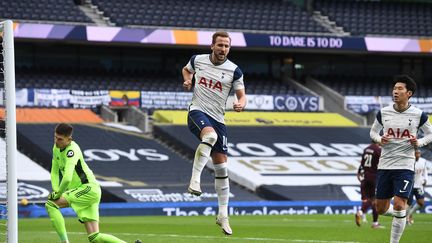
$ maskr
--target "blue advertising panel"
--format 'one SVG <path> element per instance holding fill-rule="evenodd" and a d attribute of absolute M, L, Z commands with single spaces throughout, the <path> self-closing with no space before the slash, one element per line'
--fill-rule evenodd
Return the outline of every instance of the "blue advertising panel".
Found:
<path fill-rule="evenodd" d="M 352 50 L 367 51 L 366 44 L 364 38 L 352 38 L 336 37 L 314 36 L 305 36 L 283 35 L 259 34 L 254 34 L 244 33 L 246 44 L 247 42 L 247 47 L 269 47 L 292 48 L 323 49 L 331 49 Z"/>

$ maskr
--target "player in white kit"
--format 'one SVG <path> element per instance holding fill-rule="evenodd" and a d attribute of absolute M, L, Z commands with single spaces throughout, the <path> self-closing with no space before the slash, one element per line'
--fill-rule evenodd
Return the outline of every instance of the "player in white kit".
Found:
<path fill-rule="evenodd" d="M 413 189 L 410 196 L 408 200 L 408 205 L 410 205 L 407 214 L 407 222 L 409 225 L 413 224 L 413 220 L 412 215 L 415 211 L 423 207 L 425 202 L 424 187 L 427 183 L 428 177 L 428 173 L 426 165 L 426 159 L 422 158 L 420 150 L 416 150 L 415 154 L 416 160 L 415 165 L 415 169 L 414 182 Z M 415 205 L 413 202 L 414 196 L 416 199 Z"/>
<path fill-rule="evenodd" d="M 416 90 L 416 82 L 407 75 L 399 75 L 394 77 L 393 98 L 394 104 L 381 109 L 378 113 L 370 131 L 370 135 L 373 140 L 382 144 L 382 151 L 378 168 L 376 191 L 376 205 L 378 213 L 384 215 L 393 217 L 391 232 L 390 242 L 393 243 L 399 242 L 406 224 L 406 215 L 407 201 L 413 186 L 414 176 L 414 168 L 415 158 L 414 153 L 417 148 L 424 146 L 432 141 L 432 127 L 426 114 L 419 109 L 410 104 L 409 100 Z M 423 131 L 425 137 L 418 139 L 417 137 L 419 129 Z M 394 196 L 394 205 L 389 204 Z M 380 135 L 381 130 L 383 135 Z"/>
<path fill-rule="evenodd" d="M 192 78 L 195 78 L 195 83 L 193 87 L 193 96 L 188 115 L 188 126 L 190 130 L 201 142 L 197 147 L 194 159 L 191 179 L 188 189 L 189 193 L 197 196 L 201 195 L 200 179 L 202 170 L 211 156 L 214 165 L 215 181 L 215 189 L 217 193 L 219 210 L 216 222 L 222 229 L 225 234 L 231 235 L 232 231 L 228 219 L 229 184 L 227 164 L 227 143 L 228 139 L 224 120 L 225 106 L 231 89 L 234 89 L 237 99 L 233 105 L 233 109 L 238 112 L 242 111 L 246 104 L 246 98 L 242 72 L 237 65 L 227 59 L 231 44 L 231 39 L 227 32 L 217 32 L 212 35 L 211 54 L 194 55 L 182 70 L 183 79 L 184 79 L 183 87 L 187 90 L 192 89 Z"/>

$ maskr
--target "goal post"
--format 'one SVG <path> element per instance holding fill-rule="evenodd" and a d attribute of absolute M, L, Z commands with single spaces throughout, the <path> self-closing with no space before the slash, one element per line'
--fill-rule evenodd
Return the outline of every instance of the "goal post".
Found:
<path fill-rule="evenodd" d="M 16 158 L 17 150 L 16 127 L 16 113 L 15 90 L 15 71 L 14 48 L 14 42 L 13 23 L 10 19 L 4 21 L 0 22 L 3 36 L 2 40 L 2 70 L 4 79 L 5 101 L 5 112 L 4 110 L 5 128 L 6 156 L 6 188 L 7 192 L 6 194 L 7 200 L 6 206 L 7 214 L 6 231 L 7 243 L 18 243 L 18 225 L 17 174 L 17 162 Z"/>

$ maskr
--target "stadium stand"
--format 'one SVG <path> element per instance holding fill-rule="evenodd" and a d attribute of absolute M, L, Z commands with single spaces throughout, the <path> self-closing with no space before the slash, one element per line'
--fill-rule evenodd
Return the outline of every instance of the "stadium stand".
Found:
<path fill-rule="evenodd" d="M 23 21 L 29 20 L 34 21 L 42 21 L 49 22 L 53 21 L 66 22 L 77 22 L 85 24 L 92 23 L 94 22 L 88 17 L 70 0 L 66 1 L 62 0 L 40 0 L 36 1 L 28 0 L 23 0 L 17 1 L 7 0 L 5 1 L 0 1 L 0 17 L 2 18 Z"/>
<path fill-rule="evenodd" d="M 303 95 L 304 93 L 292 86 L 287 83 L 283 83 L 281 79 L 279 78 L 270 77 L 266 75 L 262 74 L 252 74 L 250 75 L 245 75 L 245 86 L 246 84 L 248 94 L 278 94 L 299 95 Z"/>
<path fill-rule="evenodd" d="M 132 25 L 145 26 L 182 27 L 209 29 L 230 29 L 260 31 L 318 32 L 319 33 L 328 33 L 329 31 L 314 21 L 308 13 L 292 3 L 288 1 L 279 0 L 275 1 L 258 0 L 250 1 L 244 0 L 232 1 L 228 0 L 220 1 L 213 0 L 209 1 L 190 0 L 182 1 L 181 6 L 174 0 L 164 0 L 160 1 L 148 0 L 139 1 L 137 0 L 131 0 L 119 2 L 114 0 L 93 0 L 92 3 L 98 6 L 99 9 L 104 12 L 104 16 L 109 18 L 119 26 L 128 26 Z"/>
<path fill-rule="evenodd" d="M 16 73 L 16 88 L 44 88 L 65 89 L 88 90 L 123 90 L 156 91 L 182 92 L 182 79 L 179 74 L 160 71 L 149 71 L 143 70 L 136 72 L 128 72 L 100 71 L 89 70 L 87 71 L 76 71 L 65 69 L 58 69 L 52 68 L 52 70 L 36 70 L 22 69 Z M 264 74 L 245 74 L 246 85 L 250 94 L 278 94 L 303 95 L 301 91 L 278 79 Z"/>
<path fill-rule="evenodd" d="M 18 71 L 16 76 L 17 88 L 43 88 L 66 89 L 93 90 L 137 90 L 160 91 L 182 91 L 181 82 L 182 84 L 181 76 L 159 71 L 147 71 L 143 70 L 138 72 L 124 72 L 120 73 L 93 69 L 89 70 L 82 70 L 78 71 L 68 69 L 54 68 L 51 70 L 24 70 Z"/>
<path fill-rule="evenodd" d="M 351 32 L 351 36 L 379 35 L 394 36 L 429 36 L 432 32 L 432 4 L 428 3 L 421 3 L 413 1 L 408 2 L 384 1 L 356 1 L 334 0 L 316 0 L 314 6 L 315 10 L 320 11 L 322 15 L 326 15 L 338 25 L 343 27 L 345 31 Z"/>
<path fill-rule="evenodd" d="M 319 127 L 315 129 L 307 126 L 318 120 L 312 117 L 321 113 L 310 112 L 311 118 L 304 119 L 306 127 L 286 127 L 272 126 L 266 114 L 257 119 L 264 127 L 242 127 L 228 126 L 232 151 L 240 151 L 240 155 L 229 157 L 238 161 L 242 160 L 251 168 L 257 168 L 271 173 L 263 173 L 256 177 L 247 173 L 243 175 L 230 171 L 233 181 L 230 187 L 236 201 L 291 200 L 361 200 L 349 197 L 342 187 L 351 187 L 353 194 L 358 186 L 355 173 L 362 145 L 369 142 L 368 128 Z M 192 53 L 204 47 L 200 46 L 104 43 L 21 39 L 17 39 L 17 63 L 16 88 L 96 90 L 130 90 L 183 92 L 180 70 Z M 88 161 L 104 188 L 104 202 L 124 201 L 137 202 L 180 200 L 195 200 L 185 193 L 191 169 L 190 160 L 198 142 L 185 126 L 155 125 L 154 138 L 102 128 L 102 124 L 77 125 L 74 136 L 87 154 Z M 88 0 L 120 27 L 177 29 L 182 28 L 201 30 L 219 29 L 277 34 L 335 36 L 311 15 L 291 1 L 279 0 L 211 0 L 207 1 L 191 0 L 178 1 L 172 0 Z M 315 0 L 314 8 L 355 36 L 379 35 L 394 36 L 431 36 L 431 4 L 370 1 Z M 238 65 L 249 69 L 244 70 L 247 94 L 305 95 L 301 91 L 282 81 L 281 76 L 299 79 L 318 67 L 346 64 L 347 53 L 328 48 L 323 55 L 319 49 L 276 49 L 270 46 L 256 49 L 246 47 L 232 55 L 241 53 L 249 65 Z M 18 121 L 32 124 L 20 124 L 18 128 L 20 149 L 49 171 L 53 124 L 33 124 L 37 122 L 72 122 L 101 123 L 100 118 L 86 110 L 64 110 L 78 112 L 71 115 L 52 109 L 18 109 Z M 379 53 L 365 51 L 349 53 L 351 62 L 342 69 L 347 75 L 329 75 L 334 69 L 323 69 L 324 74 L 315 78 L 343 95 L 389 95 L 391 77 L 387 77 L 392 70 L 378 75 L 358 76 L 349 68 L 354 67 L 363 72 L 368 62 L 370 67 L 381 68 L 377 61 L 371 62 Z M 0 17 L 31 21 L 94 24 L 71 0 L 12 1 L 0 2 Z M 212 172 L 206 168 L 203 174 L 203 190 L 214 193 Z M 278 150 L 276 144 L 292 144 L 291 153 L 304 153 L 310 155 L 298 156 Z M 391 59 L 418 59 L 415 53 L 395 53 Z M 422 83 L 418 95 L 426 97 L 432 93 L 432 87 Z M 258 155 L 264 147 L 278 151 L 272 155 Z M 290 168 L 285 175 L 272 175 L 286 165 Z M 300 121 L 304 118 L 303 113 L 294 118 L 285 117 L 279 120 Z M 50 191 L 50 182 L 32 182 Z M 419 65 L 427 66 L 431 59 L 426 54 Z M 385 60 L 383 66 L 396 66 L 403 61 L 390 62 Z M 350 146 L 358 149 L 353 153 L 343 147 L 338 150 L 335 146 Z M 163 155 L 167 160 L 159 160 L 144 154 Z M 214 195 L 208 195 L 202 200 L 216 202 Z M 288 55 L 292 65 L 282 66 Z M 301 166 L 291 169 L 291 162 L 300 164 L 303 160 Z M 239 149 L 239 144 L 249 149 L 247 153 Z M 27 65 L 32 68 L 24 68 L 18 65 Z M 401 66 L 393 69 L 407 70 Z M 333 56 L 342 56 L 334 61 Z M 50 47 L 63 43 L 54 49 Z M 266 52 L 264 59 L 259 56 Z M 312 168 L 323 169 L 318 172 Z M 122 50 L 126 46 L 130 49 Z"/>
<path fill-rule="evenodd" d="M 331 88 L 337 92 L 345 96 L 387 96 L 391 95 L 392 77 L 374 76 L 358 76 L 336 75 L 327 75 L 323 76 L 315 76 L 319 81 Z M 429 83 L 425 82 L 426 83 L 419 83 L 415 96 L 420 97 L 429 97 L 432 93 L 432 87 Z"/>
<path fill-rule="evenodd" d="M 351 127 L 347 128 L 335 127 L 298 127 L 294 129 L 290 127 L 259 127 L 229 126 L 230 135 L 229 158 L 228 157 L 230 179 L 254 191 L 259 196 L 268 200 L 347 200 L 347 196 L 342 189 L 344 185 L 354 185 L 358 183 L 355 175 L 357 171 L 359 158 L 362 152 L 362 144 L 366 145 L 371 140 L 368 136 L 369 128 Z M 154 134 L 162 140 L 176 144 L 177 149 L 182 150 L 186 153 L 193 154 L 198 141 L 188 130 L 186 126 L 163 126 L 155 125 Z"/>
<path fill-rule="evenodd" d="M 134 202 L 150 200 L 146 202 L 159 201 L 171 201 L 177 198 L 180 201 L 188 200 L 187 186 L 189 182 L 191 170 L 191 163 L 182 157 L 163 146 L 153 139 L 146 138 L 139 134 L 115 130 L 109 127 L 74 124 L 74 138 L 80 145 L 87 163 L 92 169 L 101 183 L 104 191 L 107 195 L 103 201 L 123 201 Z M 55 124 L 18 124 L 18 146 L 24 149 L 28 155 L 48 171 L 51 167 L 51 155 L 53 143 L 52 137 Z M 204 190 L 210 194 L 194 199 L 190 196 L 191 201 L 214 201 L 213 175 L 208 170 L 204 170 L 202 176 L 202 185 Z M 232 185 L 232 193 L 235 200 L 261 200 L 258 196 L 236 185 Z"/>
<path fill-rule="evenodd" d="M 316 78 L 321 82 L 328 86 L 337 92 L 345 96 L 348 95 L 362 96 L 366 95 L 373 96 L 387 96 L 391 94 L 392 81 L 392 77 L 366 76 L 357 76 L 335 75 L 328 75 L 324 76 L 317 76 Z"/>

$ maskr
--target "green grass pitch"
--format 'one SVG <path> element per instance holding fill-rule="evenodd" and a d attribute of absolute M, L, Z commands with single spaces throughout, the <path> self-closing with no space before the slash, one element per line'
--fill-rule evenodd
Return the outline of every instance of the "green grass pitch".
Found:
<path fill-rule="evenodd" d="M 207 216 L 180 217 L 154 216 L 106 217 L 101 217 L 100 232 L 110 233 L 132 243 L 138 238 L 144 242 L 173 242 L 177 243 L 186 242 L 267 242 L 324 243 L 350 243 L 365 242 L 376 243 L 389 242 L 391 218 L 387 217 L 380 217 L 380 222 L 387 228 L 383 229 L 372 229 L 368 222 L 359 227 L 355 226 L 354 215 L 280 215 L 276 216 L 232 216 L 230 220 L 234 235 L 225 237 L 215 222 L 215 218 Z M 41 218 L 37 219 L 19 219 L 19 243 L 36 242 L 40 243 L 51 242 L 58 242 L 58 238 L 54 231 L 48 218 Z M 421 243 L 432 242 L 432 215 L 416 214 L 414 225 L 406 227 L 400 243 Z M 69 234 L 70 243 L 88 243 L 84 227 L 74 218 L 66 218 L 66 224 Z M 368 214 L 368 221 L 371 222 L 371 218 Z"/>

